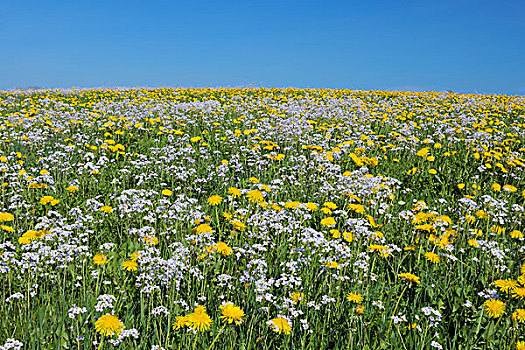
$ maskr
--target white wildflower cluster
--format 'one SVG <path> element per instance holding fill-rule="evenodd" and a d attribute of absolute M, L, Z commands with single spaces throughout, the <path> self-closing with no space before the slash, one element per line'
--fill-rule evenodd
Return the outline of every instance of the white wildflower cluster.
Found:
<path fill-rule="evenodd" d="M 95 306 L 95 310 L 99 312 L 103 312 L 107 309 L 111 310 L 112 311 L 114 307 L 114 303 L 115 303 L 117 299 L 115 296 L 109 294 L 105 294 L 98 297 L 97 298 L 97 303 Z"/>
<path fill-rule="evenodd" d="M 87 308 L 85 307 L 78 307 L 75 305 L 68 310 L 68 314 L 69 318 L 74 319 L 79 315 L 83 314 L 87 312 Z"/>
<path fill-rule="evenodd" d="M 442 319 L 442 315 L 441 314 L 438 310 L 436 310 L 431 307 L 427 306 L 420 309 L 420 312 L 424 314 L 428 318 L 430 327 L 434 327 L 438 326 Z"/>
<path fill-rule="evenodd" d="M 24 345 L 23 343 L 14 339 L 10 338 L 8 338 L 3 345 L 0 345 L 0 350 L 21 350 Z"/>

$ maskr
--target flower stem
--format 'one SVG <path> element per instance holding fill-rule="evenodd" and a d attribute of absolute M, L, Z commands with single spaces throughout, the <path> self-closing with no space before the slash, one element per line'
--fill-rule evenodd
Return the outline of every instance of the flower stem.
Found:
<path fill-rule="evenodd" d="M 217 340 L 220 334 L 221 336 L 222 332 L 226 326 L 226 323 L 225 323 L 222 328 L 221 328 L 212 342 L 208 350 L 211 350 L 214 344 Z"/>
<path fill-rule="evenodd" d="M 393 312 L 392 315 L 393 316 L 394 316 L 396 312 L 401 299 L 405 292 L 408 287 L 408 285 L 406 285 L 398 299 Z M 390 330 L 393 319 L 391 317 L 391 321 L 390 322 L 387 331 L 389 335 L 389 330 Z"/>

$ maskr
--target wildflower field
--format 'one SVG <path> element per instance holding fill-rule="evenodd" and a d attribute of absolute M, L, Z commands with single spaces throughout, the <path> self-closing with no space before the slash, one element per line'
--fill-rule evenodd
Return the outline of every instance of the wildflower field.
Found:
<path fill-rule="evenodd" d="M 0 92 L 0 298 L 0 349 L 495 349 L 525 349 L 525 96 L 335 90 L 269 89 L 134 89 L 17 90 Z"/>

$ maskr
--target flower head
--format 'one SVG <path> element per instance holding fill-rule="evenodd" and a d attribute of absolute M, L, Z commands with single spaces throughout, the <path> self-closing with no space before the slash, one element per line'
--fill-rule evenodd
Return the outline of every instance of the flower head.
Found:
<path fill-rule="evenodd" d="M 346 295 L 346 299 L 355 303 L 361 303 L 363 300 L 363 296 L 360 294 L 353 293 L 349 293 Z"/>
<path fill-rule="evenodd" d="M 512 290 L 512 296 L 517 299 L 522 299 L 522 301 L 525 297 L 525 287 L 517 287 L 513 289 Z"/>
<path fill-rule="evenodd" d="M 218 242 L 216 246 L 217 252 L 223 255 L 224 256 L 228 256 L 232 254 L 233 253 L 232 248 L 227 245 L 226 243 L 222 242 Z"/>
<path fill-rule="evenodd" d="M 96 254 L 93 258 L 93 260 L 94 264 L 99 265 L 103 265 L 107 263 L 108 262 L 107 257 L 103 254 Z"/>
<path fill-rule="evenodd" d="M 212 227 L 207 224 L 203 224 L 205 223 L 201 224 L 197 227 L 196 232 L 197 234 L 208 233 L 212 233 Z"/>
<path fill-rule="evenodd" d="M 242 222 L 238 220 L 234 220 L 229 223 L 234 227 L 234 228 L 240 231 L 244 231 L 245 230 L 247 226 Z"/>
<path fill-rule="evenodd" d="M 74 192 L 78 192 L 79 190 L 77 186 L 69 186 L 65 189 L 68 191 L 72 193 Z"/>
<path fill-rule="evenodd" d="M 6 222 L 13 221 L 14 219 L 14 215 L 9 213 L 5 213 L 3 212 L 1 213 L 0 214 L 0 222 Z"/>
<path fill-rule="evenodd" d="M 127 260 L 122 263 L 122 269 L 128 271 L 135 271 L 138 269 L 138 265 L 136 261 L 132 260 Z"/>
<path fill-rule="evenodd" d="M 508 293 L 514 288 L 519 285 L 517 280 L 507 279 L 505 280 L 498 280 L 494 281 L 494 285 L 498 288 L 503 292 Z"/>
<path fill-rule="evenodd" d="M 241 196 L 241 192 L 238 188 L 232 187 L 231 186 L 228 190 L 228 193 L 233 197 L 239 197 Z"/>
<path fill-rule="evenodd" d="M 305 301 L 306 300 L 305 297 L 304 293 L 298 292 L 292 292 L 290 296 L 290 297 L 294 302 L 295 303 L 301 303 Z"/>
<path fill-rule="evenodd" d="M 239 307 L 231 303 L 227 303 L 226 305 L 223 305 L 219 307 L 221 310 L 221 314 L 222 314 L 219 318 L 223 319 L 224 322 L 228 322 L 228 324 L 230 324 L 234 321 L 236 325 L 240 325 L 243 321 L 242 319 L 245 315 L 244 311 Z"/>
<path fill-rule="evenodd" d="M 485 311 L 489 317 L 493 318 L 497 318 L 501 316 L 505 311 L 505 304 L 500 300 L 495 299 L 491 298 L 491 299 L 485 301 L 484 304 L 485 307 Z"/>
<path fill-rule="evenodd" d="M 110 206 L 105 205 L 101 207 L 100 210 L 108 214 L 113 212 L 113 208 Z"/>
<path fill-rule="evenodd" d="M 187 325 L 187 316 L 177 316 L 175 321 L 172 326 L 173 326 L 173 330 L 177 330 L 181 328 L 182 328 Z"/>
<path fill-rule="evenodd" d="M 222 198 L 222 197 L 218 195 L 214 195 L 207 199 L 208 204 L 212 206 L 215 206 L 221 203 L 223 199 Z"/>
<path fill-rule="evenodd" d="M 270 321 L 270 326 L 272 327 L 273 331 L 279 334 L 283 333 L 283 331 L 286 335 L 290 334 L 291 328 L 290 324 L 289 324 L 288 320 L 282 317 L 277 317 L 279 318 L 275 318 Z"/>
<path fill-rule="evenodd" d="M 331 227 L 336 225 L 336 222 L 334 218 L 332 217 L 326 217 L 328 218 L 323 218 L 320 223 L 321 223 L 322 226 Z"/>
<path fill-rule="evenodd" d="M 247 193 L 247 197 L 250 202 L 255 203 L 259 203 L 263 201 L 264 199 L 262 192 L 261 192 L 258 190 L 252 190 Z"/>
<path fill-rule="evenodd" d="M 525 309 L 518 309 L 511 315 L 512 319 L 517 321 L 521 323 L 524 323 L 525 321 Z"/>
<path fill-rule="evenodd" d="M 409 273 L 402 273 L 397 275 L 399 276 L 397 277 L 401 277 L 409 281 L 414 282 L 418 284 L 420 284 L 420 277 L 417 276 L 413 274 Z"/>
<path fill-rule="evenodd" d="M 110 336 L 114 334 L 119 335 L 122 331 L 124 327 L 123 323 L 119 319 L 119 318 L 113 315 L 107 314 L 100 317 L 95 323 L 95 328 L 98 333 L 104 336 Z"/>
<path fill-rule="evenodd" d="M 50 203 L 55 200 L 53 196 L 44 196 L 39 200 L 40 204 L 44 205 Z"/>
<path fill-rule="evenodd" d="M 428 261 L 432 262 L 432 263 L 436 264 L 440 262 L 440 256 L 432 252 L 427 252 L 424 254 Z"/>
<path fill-rule="evenodd" d="M 194 329 L 198 331 L 202 331 L 209 330 L 210 327 L 213 322 L 211 318 L 209 316 L 205 311 L 199 313 L 196 309 L 196 311 L 186 316 L 186 321 L 188 325 L 189 326 Z"/>

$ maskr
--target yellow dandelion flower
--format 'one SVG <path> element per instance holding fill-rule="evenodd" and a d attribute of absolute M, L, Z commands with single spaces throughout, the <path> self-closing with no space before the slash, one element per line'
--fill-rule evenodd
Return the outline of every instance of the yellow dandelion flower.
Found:
<path fill-rule="evenodd" d="M 226 305 L 223 305 L 219 307 L 221 310 L 221 315 L 219 318 L 223 319 L 223 321 L 228 323 L 229 324 L 233 323 L 233 322 L 237 325 L 241 325 L 243 321 L 242 317 L 246 316 L 245 315 L 244 311 L 239 307 L 231 303 L 227 303 Z"/>
<path fill-rule="evenodd" d="M 250 202 L 255 203 L 259 203 L 263 201 L 264 199 L 262 192 L 258 190 L 252 190 L 247 193 L 247 197 Z"/>
<path fill-rule="evenodd" d="M 217 252 L 223 255 L 224 256 L 228 256 L 232 254 L 233 253 L 232 248 L 227 245 L 226 243 L 222 242 L 218 242 L 216 246 Z"/>
<path fill-rule="evenodd" d="M 524 323 L 525 321 L 525 309 L 517 309 L 512 315 L 512 320 L 515 320 L 520 323 Z"/>
<path fill-rule="evenodd" d="M 182 328 L 187 325 L 187 317 L 185 316 L 177 316 L 175 321 L 172 326 L 174 331 Z"/>
<path fill-rule="evenodd" d="M 12 233 L 13 231 L 14 233 L 14 228 L 10 226 L 4 225 L 0 225 L 0 229 L 4 230 L 4 231 Z"/>
<path fill-rule="evenodd" d="M 332 210 L 334 210 L 338 208 L 338 207 L 335 203 L 331 202 L 327 202 L 323 203 L 323 206 L 328 208 Z"/>
<path fill-rule="evenodd" d="M 105 205 L 101 207 L 100 210 L 108 214 L 113 212 L 113 208 L 110 206 Z"/>
<path fill-rule="evenodd" d="M 194 312 L 195 313 L 206 313 L 206 307 L 202 305 L 196 305 Z"/>
<path fill-rule="evenodd" d="M 325 262 L 325 266 L 329 268 L 338 268 L 341 266 L 335 261 L 330 261 L 326 263 Z"/>
<path fill-rule="evenodd" d="M 232 187 L 231 186 L 228 190 L 228 194 L 229 194 L 233 197 L 239 197 L 241 196 L 241 192 L 238 188 Z"/>
<path fill-rule="evenodd" d="M 414 228 L 414 229 L 428 232 L 429 233 L 436 232 L 436 228 L 431 224 L 423 224 L 421 225 L 416 225 Z"/>
<path fill-rule="evenodd" d="M 323 226 L 329 227 L 337 225 L 336 224 L 336 222 L 334 218 L 332 217 L 326 217 L 328 218 L 323 218 L 320 223 L 321 223 L 322 227 Z"/>
<path fill-rule="evenodd" d="M 411 273 L 402 273 L 397 275 L 399 276 L 397 277 L 401 277 L 409 281 L 419 284 L 421 283 L 420 281 L 420 277 L 417 276 Z"/>
<path fill-rule="evenodd" d="M 348 210 L 350 210 L 355 212 L 359 214 L 363 214 L 365 211 L 363 205 L 357 204 L 348 204 Z"/>
<path fill-rule="evenodd" d="M 508 293 L 514 288 L 518 286 L 518 282 L 517 280 L 507 279 L 505 280 L 497 280 L 492 283 L 503 292 Z"/>
<path fill-rule="evenodd" d="M 512 296 L 517 299 L 521 299 L 521 300 L 525 299 L 525 287 L 517 287 L 512 290 Z"/>
<path fill-rule="evenodd" d="M 202 223 L 204 224 L 201 224 L 197 227 L 196 232 L 198 234 L 208 233 L 212 233 L 212 229 L 210 225 L 206 224 Z"/>
<path fill-rule="evenodd" d="M 422 149 L 417 152 L 416 155 L 421 157 L 426 158 L 429 151 L 429 147 L 426 147 Z"/>
<path fill-rule="evenodd" d="M 77 186 L 68 186 L 66 189 L 67 191 L 72 193 L 74 192 L 78 192 L 79 190 Z"/>
<path fill-rule="evenodd" d="M 13 221 L 14 219 L 14 215 L 9 213 L 2 212 L 1 214 L 0 212 L 0 222 L 6 222 Z"/>
<path fill-rule="evenodd" d="M 144 236 L 143 239 L 144 243 L 149 246 L 154 246 L 158 244 L 159 242 L 157 237 L 153 236 Z"/>
<path fill-rule="evenodd" d="M 318 206 L 314 203 L 309 202 L 305 204 L 310 211 L 316 211 L 318 210 Z"/>
<path fill-rule="evenodd" d="M 301 206 L 301 202 L 297 201 L 289 201 L 285 203 L 285 208 L 290 209 L 297 209 L 300 204 Z"/>
<path fill-rule="evenodd" d="M 522 286 L 525 285 L 525 274 L 521 274 L 517 279 L 518 281 Z"/>
<path fill-rule="evenodd" d="M 122 269 L 126 271 L 135 271 L 138 269 L 138 265 L 136 261 L 132 260 L 127 260 L 122 263 Z"/>
<path fill-rule="evenodd" d="M 525 350 L 525 341 L 518 341 L 516 344 L 516 350 Z"/>
<path fill-rule="evenodd" d="M 282 211 L 282 207 L 278 206 L 280 205 L 273 204 L 272 203 L 271 208 L 274 210 L 278 212 Z"/>
<path fill-rule="evenodd" d="M 473 247 L 478 247 L 479 245 L 479 243 L 474 239 L 470 239 L 468 242 L 469 245 Z"/>
<path fill-rule="evenodd" d="M 245 230 L 247 226 L 242 222 L 238 220 L 234 220 L 229 223 L 234 227 L 234 228 L 240 231 L 244 231 Z"/>
<path fill-rule="evenodd" d="M 407 175 L 414 175 L 418 170 L 418 168 L 417 167 L 413 167 L 413 168 L 407 171 Z"/>
<path fill-rule="evenodd" d="M 423 255 L 427 258 L 427 260 L 435 264 L 438 264 L 440 261 L 440 256 L 432 252 L 427 252 Z"/>
<path fill-rule="evenodd" d="M 218 195 L 214 195 L 209 198 L 208 199 L 207 201 L 209 205 L 214 206 L 219 205 L 222 201 L 223 200 L 221 196 Z"/>
<path fill-rule="evenodd" d="M 107 314 L 100 317 L 95 323 L 95 328 L 98 333 L 104 336 L 111 336 L 114 334 L 119 335 L 122 331 L 124 327 L 123 323 L 114 315 Z"/>
<path fill-rule="evenodd" d="M 483 210 L 478 210 L 475 214 L 475 216 L 479 219 L 487 220 L 488 218 L 488 213 Z"/>
<path fill-rule="evenodd" d="M 490 299 L 484 302 L 485 310 L 485 311 L 489 317 L 493 318 L 497 318 L 501 316 L 505 311 L 505 305 L 502 301 L 495 299 Z"/>
<path fill-rule="evenodd" d="M 387 258 L 390 254 L 388 246 L 376 244 L 372 244 L 368 247 L 372 252 L 377 251 L 380 255 L 382 257 Z"/>
<path fill-rule="evenodd" d="M 39 200 L 40 204 L 44 205 L 50 203 L 54 200 L 54 197 L 52 196 L 44 196 Z"/>
<path fill-rule="evenodd" d="M 352 302 L 357 303 L 361 303 L 363 300 L 363 296 L 360 294 L 356 294 L 351 292 L 346 295 L 346 299 Z"/>
<path fill-rule="evenodd" d="M 335 237 L 336 239 L 341 237 L 341 234 L 339 230 L 335 229 L 332 229 L 331 228 L 330 233 L 334 239 Z"/>
<path fill-rule="evenodd" d="M 168 189 L 164 189 L 163 191 L 162 189 L 162 193 L 161 191 L 162 195 L 163 195 L 168 197 L 173 195 L 173 192 L 172 191 Z"/>
<path fill-rule="evenodd" d="M 322 207 L 324 208 L 321 208 L 321 211 L 323 214 L 330 215 L 332 214 L 332 210 L 326 207 Z"/>
<path fill-rule="evenodd" d="M 93 257 L 93 261 L 95 265 L 104 265 L 108 262 L 107 257 L 103 254 L 97 254 Z"/>
<path fill-rule="evenodd" d="M 353 240 L 354 236 L 351 232 L 345 231 L 344 231 L 342 235 L 344 240 L 348 242 L 349 243 L 351 243 Z"/>
<path fill-rule="evenodd" d="M 291 293 L 290 297 L 293 301 L 295 303 L 301 303 L 305 301 L 306 300 L 305 297 L 304 293 L 296 292 L 292 292 L 294 293 Z"/>
<path fill-rule="evenodd" d="M 288 320 L 282 317 L 278 317 L 271 320 L 271 322 L 270 326 L 271 326 L 273 331 L 279 334 L 283 333 L 287 335 L 290 334 L 291 328 L 290 324 L 289 324 Z"/>
<path fill-rule="evenodd" d="M 188 326 L 198 331 L 204 331 L 209 330 L 211 325 L 213 322 L 212 320 L 206 312 L 197 312 L 197 309 L 196 312 L 190 314 L 186 316 L 186 318 Z"/>

